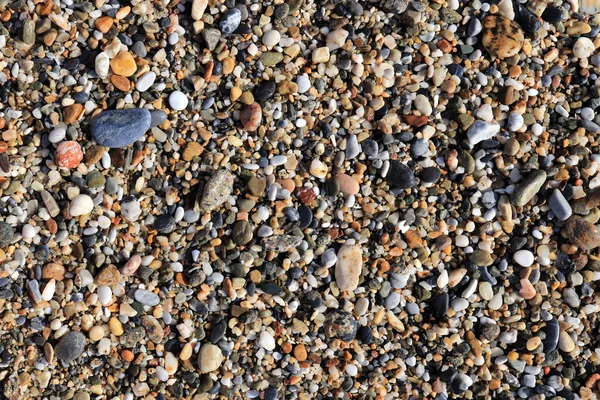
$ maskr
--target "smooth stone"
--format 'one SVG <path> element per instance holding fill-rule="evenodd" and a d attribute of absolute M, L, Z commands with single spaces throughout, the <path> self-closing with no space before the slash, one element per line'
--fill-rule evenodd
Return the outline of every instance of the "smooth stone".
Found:
<path fill-rule="evenodd" d="M 217 346 L 213 344 L 208 343 L 202 345 L 199 352 L 198 359 L 198 367 L 202 373 L 208 373 L 217 370 L 221 365 L 224 360 L 223 354 L 221 349 Z"/>
<path fill-rule="evenodd" d="M 57 359 L 67 362 L 73 361 L 79 357 L 84 351 L 86 338 L 81 332 L 75 331 L 71 331 L 64 335 L 54 349 Z"/>
<path fill-rule="evenodd" d="M 469 258 L 471 262 L 478 266 L 489 266 L 493 264 L 493 259 L 488 251 L 483 250 L 479 249 L 476 249 L 470 256 L 470 258 Z"/>
<path fill-rule="evenodd" d="M 544 184 L 546 180 L 547 176 L 546 172 L 541 170 L 535 170 L 530 173 L 520 184 L 515 190 L 511 196 L 511 200 L 514 205 L 521 207 L 528 203 L 540 190 Z"/>
<path fill-rule="evenodd" d="M 552 194 L 550 198 L 549 203 L 550 208 L 555 216 L 559 219 L 563 221 L 567 220 L 572 214 L 572 209 L 569 203 L 559 189 L 555 189 Z"/>
<path fill-rule="evenodd" d="M 558 348 L 563 351 L 568 353 L 576 349 L 576 345 L 570 334 L 563 330 L 561 330 L 559 334 L 558 343 Z"/>
<path fill-rule="evenodd" d="M 543 349 L 545 354 L 549 353 L 557 348 L 559 336 L 559 332 L 560 328 L 557 320 L 553 317 L 550 321 L 546 321 L 546 325 L 544 329 L 546 336 L 542 343 L 543 343 Z"/>
<path fill-rule="evenodd" d="M 86 215 L 92 212 L 94 207 L 94 203 L 91 197 L 85 194 L 81 194 L 76 197 L 72 200 L 70 205 L 69 212 L 73 217 L 77 216 Z"/>
<path fill-rule="evenodd" d="M 142 289 L 137 289 L 134 295 L 135 299 L 135 300 L 144 305 L 149 306 L 155 306 L 159 304 L 160 302 L 160 297 L 156 294 L 150 291 Z"/>
<path fill-rule="evenodd" d="M 534 256 L 532 252 L 528 250 L 518 250 L 513 256 L 513 260 L 520 265 L 524 267 L 529 267 L 533 264 L 534 260 Z"/>
<path fill-rule="evenodd" d="M 358 286 L 363 264 L 361 247 L 357 245 L 343 245 L 337 253 L 337 260 L 335 270 L 335 275 L 336 283 L 340 290 L 349 291 L 354 291 Z"/>
<path fill-rule="evenodd" d="M 264 101 L 269 99 L 273 97 L 275 93 L 276 89 L 276 84 L 274 80 L 267 80 L 259 84 L 254 90 L 254 99 L 257 101 Z"/>
<path fill-rule="evenodd" d="M 482 38 L 482 44 L 487 51 L 493 56 L 502 59 L 511 57 L 519 53 L 524 43 L 524 35 L 522 30 L 517 23 L 508 18 L 504 18 L 498 15 L 488 15 L 483 22 L 484 32 Z M 503 3 L 512 3 L 512 0 L 503 0 Z"/>
<path fill-rule="evenodd" d="M 520 114 L 515 113 L 511 113 L 508 118 L 507 125 L 508 130 L 514 132 L 518 131 L 523 125 L 524 123 L 524 119 L 522 115 Z"/>
<path fill-rule="evenodd" d="M 488 122 L 479 120 L 476 120 L 469 128 L 467 131 L 467 137 L 470 144 L 474 146 L 483 141 L 491 139 L 500 131 L 500 125 L 495 123 Z"/>
<path fill-rule="evenodd" d="M 391 186 L 396 188 L 405 189 L 411 188 L 416 185 L 416 180 L 413 171 L 409 167 L 397 160 L 391 160 L 390 163 L 389 169 L 385 178 L 385 179 Z"/>
<path fill-rule="evenodd" d="M 143 75 L 136 81 L 136 85 L 135 86 L 138 91 L 143 92 L 147 91 L 154 83 L 156 79 L 156 73 L 152 71 L 149 71 Z"/>
<path fill-rule="evenodd" d="M 449 308 L 449 297 L 448 293 L 444 292 L 437 295 L 432 301 L 432 307 L 434 316 L 438 319 L 443 318 L 446 314 Z"/>
<path fill-rule="evenodd" d="M 241 22 L 242 16 L 241 11 L 237 8 L 232 8 L 227 11 L 223 16 L 220 22 L 220 29 L 223 34 L 227 35 L 233 33 L 237 29 Z"/>
<path fill-rule="evenodd" d="M 469 25 L 467 31 L 467 35 L 470 36 L 476 36 L 482 31 L 482 27 L 483 27 L 481 22 L 478 18 L 472 17 L 469 23 Z"/>
<path fill-rule="evenodd" d="M 293 250 L 299 246 L 302 242 L 302 238 L 297 236 L 289 235 L 276 235 L 268 238 L 263 241 L 263 245 L 265 249 L 269 251 L 280 252 L 287 252 Z"/>
<path fill-rule="evenodd" d="M 259 336 L 258 343 L 261 347 L 268 351 L 272 351 L 276 348 L 276 343 L 274 338 L 272 334 L 265 330 L 263 330 L 260 334 Z"/>
<path fill-rule="evenodd" d="M 361 147 L 359 143 L 356 135 L 351 135 L 348 140 L 347 142 L 346 153 L 346 158 L 347 160 L 351 160 L 358 156 L 359 155 L 361 151 Z"/>
<path fill-rule="evenodd" d="M 576 42 L 573 48 L 573 55 L 576 57 L 581 59 L 590 57 L 596 49 L 594 43 L 589 38 L 585 37 L 580 37 Z"/>
<path fill-rule="evenodd" d="M 515 14 L 515 20 L 523 30 L 525 32 L 529 34 L 534 34 L 542 28 L 542 26 L 536 15 L 535 15 L 524 6 L 517 2 L 513 2 L 513 6 Z"/>
<path fill-rule="evenodd" d="M 158 126 L 164 122 L 167 118 L 167 115 L 165 111 L 161 110 L 153 110 L 151 111 L 150 112 L 150 117 L 151 119 L 150 124 L 150 128 L 152 128 Z"/>
<path fill-rule="evenodd" d="M 335 177 L 339 184 L 340 191 L 346 195 L 357 195 L 360 189 L 360 185 L 356 179 L 349 175 L 342 173 Z"/>
<path fill-rule="evenodd" d="M 150 127 L 151 119 L 151 114 L 147 109 L 139 109 L 116 110 L 104 111 L 93 120 L 91 129 L 93 137 L 97 143 L 103 146 L 111 148 L 122 148 L 130 145 L 142 137 Z"/>
<path fill-rule="evenodd" d="M 185 109 L 187 106 L 189 102 L 188 98 L 183 92 L 179 91 L 175 91 L 170 94 L 169 99 L 169 104 L 171 108 L 177 111 L 181 111 Z"/>

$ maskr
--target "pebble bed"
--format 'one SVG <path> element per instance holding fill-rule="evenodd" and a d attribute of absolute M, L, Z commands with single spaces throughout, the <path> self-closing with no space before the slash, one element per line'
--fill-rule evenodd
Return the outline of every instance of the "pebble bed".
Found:
<path fill-rule="evenodd" d="M 132 0 L 128 1 L 18 0 L 0 2 L 0 398 L 9 400 L 320 399 L 596 399 L 600 394 L 600 293 L 596 295 L 600 274 L 600 115 L 600 0 L 360 0 Z"/>

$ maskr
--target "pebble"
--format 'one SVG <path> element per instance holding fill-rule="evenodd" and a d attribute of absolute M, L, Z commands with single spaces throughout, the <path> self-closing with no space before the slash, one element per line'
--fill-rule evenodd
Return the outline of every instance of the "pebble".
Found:
<path fill-rule="evenodd" d="M 219 170 L 209 178 L 204 188 L 202 197 L 199 204 L 201 208 L 207 211 L 213 211 L 226 202 L 233 190 L 234 177 L 228 170 Z"/>
<path fill-rule="evenodd" d="M 76 197 L 72 200 L 70 205 L 69 212 L 73 217 L 90 214 L 94 208 L 94 203 L 91 197 L 85 194 L 81 194 Z"/>
<path fill-rule="evenodd" d="M 177 111 L 180 111 L 186 109 L 188 105 L 188 99 L 186 95 L 180 91 L 174 91 L 170 94 L 169 99 L 169 104 L 171 108 Z"/>
<path fill-rule="evenodd" d="M 150 113 L 144 109 L 128 109 L 124 110 L 104 111 L 93 120 L 91 131 L 94 139 L 100 145 L 111 148 L 121 148 L 126 147 L 140 139 L 150 127 Z"/>
<path fill-rule="evenodd" d="M 393 187 L 401 189 L 407 189 L 413 187 L 416 183 L 415 177 L 413 171 L 408 167 L 400 162 L 394 160 L 390 162 L 389 169 L 385 178 L 388 183 Z"/>
<path fill-rule="evenodd" d="M 139 289 L 135 291 L 135 299 L 142 304 L 148 306 L 155 306 L 159 304 L 160 303 L 160 299 L 158 295 L 154 293 L 147 290 Z"/>
<path fill-rule="evenodd" d="M 500 130 L 500 125 L 494 123 L 477 120 L 470 126 L 467 132 L 467 136 L 470 144 L 474 146 L 486 140 L 493 139 Z"/>
<path fill-rule="evenodd" d="M 589 38 L 585 37 L 578 38 L 573 47 L 573 55 L 580 59 L 586 59 L 590 57 L 595 51 L 595 46 L 593 42 Z"/>
<path fill-rule="evenodd" d="M 272 351 L 275 349 L 276 345 L 274 337 L 268 332 L 263 330 L 260 334 L 258 341 L 259 345 L 263 348 L 268 351 Z"/>
<path fill-rule="evenodd" d="M 572 209 L 570 205 L 560 190 L 555 189 L 552 194 L 549 201 L 549 205 L 552 211 L 556 217 L 562 221 L 568 220 L 572 213 Z"/>
<path fill-rule="evenodd" d="M 517 206 L 521 207 L 528 203 L 540 190 L 544 184 L 546 180 L 547 176 L 546 172 L 541 170 L 536 170 L 529 173 L 526 178 L 522 181 L 514 192 L 511 196 L 511 202 Z"/>
<path fill-rule="evenodd" d="M 208 343 L 202 345 L 198 354 L 198 367 L 202 373 L 209 373 L 218 370 L 223 362 L 224 357 L 222 351 L 218 346 Z"/>
<path fill-rule="evenodd" d="M 343 245 L 337 253 L 337 260 L 335 268 L 335 275 L 336 283 L 340 290 L 350 291 L 354 291 L 358 286 L 363 264 L 361 247 L 355 245 Z"/>
<path fill-rule="evenodd" d="M 515 253 L 513 257 L 514 261 L 523 267 L 529 267 L 533 264 L 534 260 L 534 255 L 528 250 L 520 250 L 516 252 Z"/>
<path fill-rule="evenodd" d="M 57 359 L 65 362 L 69 362 L 79 358 L 85 349 L 85 345 L 86 339 L 84 335 L 80 332 L 76 331 L 72 331 L 65 334 L 54 348 L 54 353 Z"/>
<path fill-rule="evenodd" d="M 220 22 L 220 29 L 223 34 L 227 35 L 233 33 L 237 29 L 241 22 L 242 16 L 241 11 L 236 8 L 232 8 L 227 11 L 223 16 Z"/>
<path fill-rule="evenodd" d="M 57 146 L 56 153 L 56 162 L 57 166 L 70 169 L 78 166 L 83 159 L 83 153 L 81 147 L 78 142 L 72 141 L 63 141 Z"/>
<path fill-rule="evenodd" d="M 247 131 L 253 132 L 257 130 L 260 125 L 262 121 L 262 110 L 261 106 L 257 103 L 252 103 L 244 108 L 244 109 L 240 115 L 240 119 L 243 126 Z"/>
<path fill-rule="evenodd" d="M 147 91 L 154 83 L 157 77 L 156 73 L 152 71 L 149 71 L 143 75 L 136 81 L 136 85 L 135 86 L 137 91 L 143 92 Z"/>

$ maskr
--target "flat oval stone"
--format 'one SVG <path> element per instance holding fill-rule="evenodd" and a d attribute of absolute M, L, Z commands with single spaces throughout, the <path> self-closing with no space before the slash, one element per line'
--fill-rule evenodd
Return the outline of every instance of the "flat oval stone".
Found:
<path fill-rule="evenodd" d="M 68 362 L 76 359 L 83 353 L 85 346 L 85 336 L 80 332 L 75 331 L 71 331 L 63 336 L 57 346 L 54 348 L 56 357 L 61 360 Z"/>
<path fill-rule="evenodd" d="M 547 177 L 546 171 L 537 170 L 531 172 L 521 183 L 517 189 L 513 193 L 511 197 L 511 201 L 517 206 L 523 206 L 529 202 L 539 191 L 545 182 Z"/>
<path fill-rule="evenodd" d="M 104 111 L 92 121 L 92 135 L 98 144 L 111 148 L 121 148 L 126 147 L 135 142 L 143 136 L 149 128 L 151 123 L 151 115 L 147 109 L 139 109 L 116 110 Z"/>

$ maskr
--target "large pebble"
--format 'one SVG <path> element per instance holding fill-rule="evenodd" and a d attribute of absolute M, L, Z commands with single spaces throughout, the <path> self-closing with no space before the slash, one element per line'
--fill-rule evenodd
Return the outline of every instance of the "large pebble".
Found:
<path fill-rule="evenodd" d="M 91 213 L 94 207 L 94 203 L 91 197 L 85 194 L 81 194 L 74 198 L 71 202 L 69 210 L 69 213 L 73 216 L 87 215 L 87 214 Z"/>
<path fill-rule="evenodd" d="M 504 18 L 498 15 L 488 15 L 483 22 L 484 32 L 482 38 L 482 44 L 491 55 L 501 59 L 511 57 L 519 53 L 524 43 L 524 34 L 518 24 L 508 18 Z M 503 0 L 506 2 L 511 0 Z"/>
<path fill-rule="evenodd" d="M 125 110 L 118 110 L 104 111 L 93 120 L 91 129 L 93 137 L 97 143 L 103 146 L 111 148 L 122 148 L 130 145 L 142 137 L 149 128 L 151 120 L 150 112 L 145 109 L 129 109 Z"/>
<path fill-rule="evenodd" d="M 390 186 L 402 189 L 407 189 L 413 187 L 416 183 L 414 173 L 409 167 L 397 160 L 391 160 L 390 163 L 389 169 L 385 177 L 386 181 L 390 184 Z"/>
<path fill-rule="evenodd" d="M 215 210 L 217 208 L 225 202 L 226 202 L 233 190 L 234 176 L 228 171 L 223 169 L 218 171 L 209 179 L 204 188 L 202 197 L 199 203 L 200 208 L 209 211 Z"/>
<path fill-rule="evenodd" d="M 223 361 L 223 357 L 222 350 L 217 346 L 213 344 L 208 343 L 201 346 L 198 358 L 198 367 L 202 373 L 208 373 L 217 370 L 221 365 Z"/>
<path fill-rule="evenodd" d="M 227 11 L 223 16 L 220 22 L 220 29 L 222 33 L 226 35 L 233 33 L 237 29 L 240 24 L 242 16 L 241 11 L 237 8 L 232 8 Z"/>
<path fill-rule="evenodd" d="M 188 98 L 183 92 L 179 91 L 174 91 L 170 94 L 169 99 L 169 104 L 171 108 L 177 111 L 181 111 L 185 109 L 187 106 L 189 101 Z"/>
<path fill-rule="evenodd" d="M 336 284 L 341 290 L 352 291 L 358 287 L 359 280 L 362 270 L 363 263 L 362 256 L 362 249 L 357 245 L 345 245 L 338 251 L 335 272 Z"/>
<path fill-rule="evenodd" d="M 578 58 L 588 58 L 593 54 L 595 50 L 595 46 L 593 42 L 589 38 L 585 37 L 580 37 L 575 43 L 573 47 L 573 55 Z"/>
<path fill-rule="evenodd" d="M 533 171 L 524 179 L 513 193 L 511 197 L 511 200 L 514 205 L 521 207 L 528 203 L 540 190 L 544 184 L 546 180 L 547 176 L 546 172 L 541 170 Z"/>
<path fill-rule="evenodd" d="M 262 107 L 257 103 L 252 103 L 244 108 L 240 115 L 240 120 L 245 130 L 252 132 L 256 131 L 260 125 L 262 121 Z"/>
<path fill-rule="evenodd" d="M 469 128 L 467 132 L 467 137 L 470 144 L 474 146 L 481 142 L 485 140 L 492 139 L 500 130 L 500 125 L 495 123 L 488 122 L 479 120 L 476 120 Z"/>
<path fill-rule="evenodd" d="M 67 362 L 72 361 L 76 359 L 83 353 L 85 346 L 85 342 L 86 338 L 81 332 L 75 331 L 71 331 L 64 335 L 54 349 L 56 357 L 60 360 Z"/>

